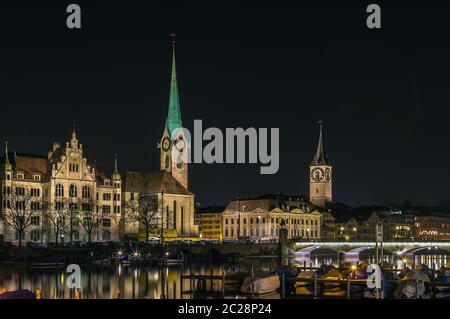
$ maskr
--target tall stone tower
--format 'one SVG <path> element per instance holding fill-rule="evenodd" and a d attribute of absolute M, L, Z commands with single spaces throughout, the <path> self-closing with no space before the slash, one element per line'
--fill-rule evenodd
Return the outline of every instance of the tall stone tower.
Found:
<path fill-rule="evenodd" d="M 310 166 L 310 188 L 309 195 L 311 203 L 317 206 L 322 208 L 326 208 L 332 201 L 332 167 L 329 162 L 327 156 L 324 151 L 323 140 L 323 122 L 321 121 L 319 122 L 320 128 L 319 139 L 316 153 L 314 158 Z"/>
<path fill-rule="evenodd" d="M 178 91 L 176 74 L 175 53 L 175 44 L 173 41 L 172 71 L 171 78 L 170 93 L 168 111 L 163 135 L 159 145 L 160 151 L 160 169 L 168 171 L 182 185 L 187 189 L 188 187 L 188 166 L 185 157 L 187 150 L 186 140 L 182 130 L 177 130 L 183 128 L 181 119 L 181 115 Z"/>

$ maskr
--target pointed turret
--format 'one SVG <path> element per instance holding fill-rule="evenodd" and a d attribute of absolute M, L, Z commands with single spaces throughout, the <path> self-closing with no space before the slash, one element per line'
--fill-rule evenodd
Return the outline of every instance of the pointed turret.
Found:
<path fill-rule="evenodd" d="M 170 93 L 168 109 L 168 113 L 166 121 L 166 128 L 170 136 L 176 129 L 177 129 L 182 127 L 180 106 L 179 99 L 178 89 L 177 84 L 176 70 L 175 53 L 175 42 L 173 42 L 172 72 L 171 75 Z"/>
<path fill-rule="evenodd" d="M 76 131 L 76 124 L 74 120 L 72 135 L 71 134 L 70 144 L 71 148 L 78 148 L 78 141 Z"/>
<path fill-rule="evenodd" d="M 4 160 L 1 167 L 3 172 L 11 172 L 12 170 L 12 166 L 9 160 L 8 151 L 8 143 L 6 140 L 5 145 L 5 151 Z"/>
<path fill-rule="evenodd" d="M 311 164 L 312 165 L 329 165 L 328 157 L 326 155 L 324 151 L 323 140 L 323 121 L 319 121 L 320 129 L 319 139 L 315 156 Z"/>
<path fill-rule="evenodd" d="M 116 153 L 115 158 L 114 171 L 111 177 L 112 180 L 115 181 L 122 181 L 121 176 L 118 170 L 118 164 L 117 155 Z"/>

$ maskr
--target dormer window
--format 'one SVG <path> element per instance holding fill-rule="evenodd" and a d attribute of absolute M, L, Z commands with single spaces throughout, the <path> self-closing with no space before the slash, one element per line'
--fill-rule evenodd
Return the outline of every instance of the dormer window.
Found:
<path fill-rule="evenodd" d="M 105 179 L 104 181 L 104 185 L 106 186 L 110 186 L 110 180 L 109 179 Z"/>
<path fill-rule="evenodd" d="M 24 174 L 22 173 L 17 173 L 17 179 L 24 179 Z"/>
<path fill-rule="evenodd" d="M 36 181 L 40 181 L 41 180 L 41 176 L 39 175 L 33 175 L 33 180 Z"/>

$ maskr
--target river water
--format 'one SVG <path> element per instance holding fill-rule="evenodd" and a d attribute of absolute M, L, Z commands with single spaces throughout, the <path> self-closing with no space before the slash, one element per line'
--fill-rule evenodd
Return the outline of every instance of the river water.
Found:
<path fill-rule="evenodd" d="M 216 264 L 213 265 L 194 263 L 190 265 L 176 266 L 150 266 L 114 265 L 98 265 L 81 268 L 81 299 L 110 299 L 114 298 L 137 299 L 178 299 L 182 298 L 186 299 L 193 298 L 191 291 L 193 284 L 196 288 L 198 283 L 186 278 L 182 279 L 182 275 L 214 275 L 221 276 L 224 271 L 228 273 L 242 271 L 248 271 L 253 266 L 249 262 Z M 23 289 L 27 289 L 33 292 L 40 290 L 43 298 L 48 299 L 68 299 L 75 298 L 74 291 L 66 286 L 66 281 L 68 274 L 65 267 L 56 269 L 16 269 L 3 266 L 0 270 L 0 290 L 13 291 Z M 276 260 L 252 261 L 255 268 L 262 266 L 272 269 L 276 268 Z M 212 290 L 219 295 L 222 290 L 222 280 L 214 280 Z M 207 291 L 211 291 L 211 282 L 207 280 Z"/>
<path fill-rule="evenodd" d="M 81 268 L 81 299 L 112 299 L 116 298 L 131 299 L 188 299 L 198 297 L 205 298 L 211 296 L 222 296 L 222 280 L 207 281 L 201 282 L 181 277 L 189 275 L 221 276 L 224 272 L 228 274 L 235 272 L 248 272 L 252 269 L 263 267 L 271 271 L 279 267 L 277 258 L 250 259 L 247 258 L 243 261 L 231 263 L 220 263 L 194 262 L 176 266 L 136 266 L 119 264 L 113 265 L 94 265 Z M 27 289 L 33 292 L 40 291 L 43 299 L 71 299 L 76 297 L 73 289 L 69 289 L 66 284 L 68 274 L 65 267 L 56 269 L 42 269 L 32 268 L 24 269 L 2 266 L 0 270 L 0 292 Z M 336 264 L 336 259 L 327 258 L 323 259 L 305 260 L 296 258 L 288 262 L 299 267 L 317 267 L 323 264 Z M 224 297 L 233 298 L 239 296 L 239 286 L 232 288 L 227 286 Z M 200 295 L 191 293 L 198 290 L 199 284 L 207 292 Z M 280 295 L 273 295 L 269 298 L 276 298 Z"/>

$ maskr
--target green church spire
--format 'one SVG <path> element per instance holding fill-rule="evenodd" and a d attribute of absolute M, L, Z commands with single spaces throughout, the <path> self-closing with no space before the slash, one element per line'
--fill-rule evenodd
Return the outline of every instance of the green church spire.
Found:
<path fill-rule="evenodd" d="M 2 166 L 2 171 L 5 172 L 11 172 L 12 170 L 12 166 L 10 162 L 9 163 L 8 150 L 8 143 L 6 140 L 5 147 L 5 153 L 4 160 Z"/>
<path fill-rule="evenodd" d="M 169 136 L 177 129 L 182 127 L 180 106 L 179 99 L 176 74 L 175 51 L 175 42 L 173 41 L 172 69 L 170 89 L 170 95 L 169 100 L 168 113 L 166 123 L 166 127 L 168 130 Z"/>
<path fill-rule="evenodd" d="M 119 181 L 121 180 L 121 176 L 118 170 L 118 166 L 117 155 L 116 153 L 115 158 L 114 171 L 112 175 L 111 179 L 115 181 Z"/>

